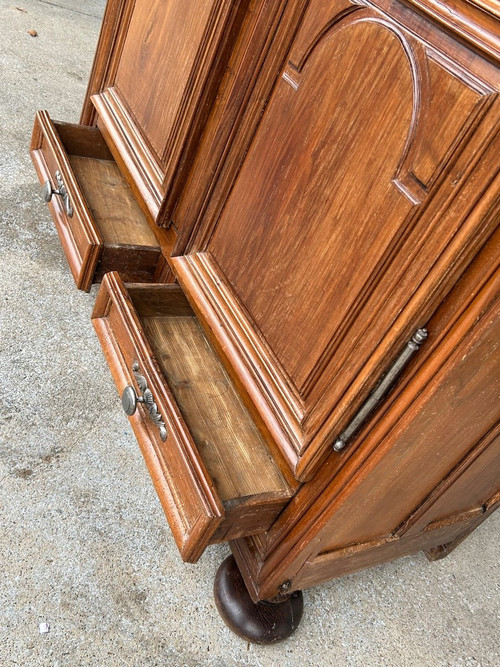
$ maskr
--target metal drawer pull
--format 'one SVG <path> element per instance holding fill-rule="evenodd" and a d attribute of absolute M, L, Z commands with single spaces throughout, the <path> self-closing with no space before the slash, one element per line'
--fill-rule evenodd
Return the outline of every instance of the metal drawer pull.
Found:
<path fill-rule="evenodd" d="M 334 442 L 333 449 L 338 452 L 346 446 L 347 442 L 369 417 L 381 401 L 387 395 L 400 374 L 428 336 L 428 332 L 424 327 L 416 331 L 408 342 L 372 392 L 346 427 Z"/>
<path fill-rule="evenodd" d="M 165 441 L 167 437 L 167 430 L 161 414 L 159 412 L 152 393 L 148 387 L 147 382 L 144 376 L 140 374 L 140 368 L 138 362 L 134 361 L 132 365 L 132 370 L 138 385 L 142 393 L 142 397 L 137 394 L 133 386 L 128 385 L 124 390 L 122 396 L 122 406 L 126 414 L 130 416 L 135 413 L 138 403 L 143 403 L 147 409 L 153 422 L 159 427 L 161 441 Z"/>
<path fill-rule="evenodd" d="M 59 195 L 63 200 L 67 217 L 73 217 L 73 208 L 66 188 L 63 181 L 62 176 L 58 169 L 55 173 L 55 178 L 58 188 L 56 191 L 52 187 L 51 181 L 47 179 L 44 184 L 43 191 L 44 200 L 48 203 L 51 201 L 53 195 Z"/>

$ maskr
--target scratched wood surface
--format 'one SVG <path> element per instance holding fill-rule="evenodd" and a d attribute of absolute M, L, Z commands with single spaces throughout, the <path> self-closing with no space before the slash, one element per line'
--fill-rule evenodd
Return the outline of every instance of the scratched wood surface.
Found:
<path fill-rule="evenodd" d="M 74 155 L 69 158 L 74 172 L 105 244 L 122 244 L 157 247 L 158 243 L 142 211 L 132 193 L 126 181 L 115 162 L 111 160 L 102 160 Z"/>
<path fill-rule="evenodd" d="M 193 316 L 189 317 L 160 316 L 142 318 L 147 336 L 188 427 L 222 500 L 234 499 L 266 492 L 282 492 L 288 488 L 278 468 L 268 452 L 263 439 L 242 402 L 233 384 Z"/>
<path fill-rule="evenodd" d="M 107 41 L 114 54 L 97 58 L 108 70 L 94 90 L 105 136 L 119 165 L 158 223 L 174 221 L 179 243 L 172 264 L 206 332 L 263 432 L 274 439 L 302 485 L 291 501 L 267 502 L 259 476 L 266 475 L 276 497 L 286 491 L 264 457 L 247 457 L 256 436 L 234 395 L 229 397 L 226 372 L 178 298 L 175 317 L 166 317 L 158 287 L 141 304 L 138 286 L 130 291 L 142 323 L 123 328 L 116 313 L 113 345 L 132 348 L 146 334 L 163 371 L 159 372 L 148 348 L 142 360 L 169 394 L 164 417 L 186 422 L 176 434 L 183 447 L 168 449 L 171 480 L 179 517 L 190 517 L 177 533 L 190 541 L 190 555 L 199 555 L 207 542 L 260 533 L 233 545 L 247 584 L 255 596 L 275 596 L 283 580 L 306 586 L 417 550 L 446 551 L 496 507 L 498 447 L 494 423 L 499 415 L 491 394 L 496 360 L 490 310 L 478 308 L 477 298 L 491 277 L 492 257 L 470 270 L 499 220 L 499 46 L 496 4 L 491 0 L 455 0 L 451 5 L 433 0 L 369 0 L 361 4 L 343 0 L 301 0 L 271 3 L 250 0 L 239 37 L 220 28 L 231 23 L 229 3 L 203 1 L 195 10 L 186 3 L 114 2 L 124 20 Z M 415 358 L 392 395 L 347 452 L 333 454 L 330 444 L 417 327 L 429 323 L 431 334 L 424 350 Z M 183 451 L 200 453 L 209 470 L 202 495 L 184 488 L 195 479 L 192 466 L 180 465 Z M 205 510 L 214 482 L 226 515 L 216 501 L 217 526 Z M 134 424 L 143 447 L 151 439 L 148 424 Z M 212 533 L 199 538 L 194 525 L 202 516 Z M 223 50 L 230 41 L 235 48 L 225 69 Z M 243 503 L 256 488 L 260 506 Z M 457 281 L 475 275 L 457 295 Z M 181 47 L 170 51 L 163 47 L 178 40 Z M 165 193 L 175 180 L 176 196 Z M 123 297 L 119 313 L 131 305 Z"/>
<path fill-rule="evenodd" d="M 312 481 L 304 484 L 263 540 L 253 537 L 250 547 L 244 539 L 235 546 L 239 562 L 256 595 L 269 596 L 285 575 L 292 578 L 298 587 L 311 585 L 423 549 L 432 551 L 433 557 L 446 555 L 498 506 L 500 451 L 499 423 L 500 361 L 498 344 L 499 308 L 498 235 L 490 239 L 469 269 L 429 323 L 431 334 L 428 345 L 405 372 L 406 376 L 383 406 L 382 414 L 375 414 L 350 445 L 339 455 L 333 452 Z M 257 548 L 263 556 L 257 559 L 249 554 Z"/>

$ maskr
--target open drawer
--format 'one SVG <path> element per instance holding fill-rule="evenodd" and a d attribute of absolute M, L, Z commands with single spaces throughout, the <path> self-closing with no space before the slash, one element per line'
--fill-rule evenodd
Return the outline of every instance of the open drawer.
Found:
<path fill-rule="evenodd" d="M 67 259 L 78 288 L 88 291 L 93 282 L 100 282 L 105 272 L 118 269 L 126 280 L 145 282 L 153 280 L 161 251 L 155 236 L 111 154 L 98 128 L 53 122 L 46 111 L 39 111 L 36 116 L 31 145 L 31 155 L 53 217 Z"/>
<path fill-rule="evenodd" d="M 176 285 L 124 285 L 117 273 L 109 273 L 104 278 L 93 313 L 93 322 L 124 404 L 134 430 L 179 549 L 185 561 L 196 562 L 208 544 L 263 532 L 268 529 L 290 499 L 292 493 L 218 357 L 207 340 L 180 287 Z M 145 400 L 134 411 L 136 395 Z"/>

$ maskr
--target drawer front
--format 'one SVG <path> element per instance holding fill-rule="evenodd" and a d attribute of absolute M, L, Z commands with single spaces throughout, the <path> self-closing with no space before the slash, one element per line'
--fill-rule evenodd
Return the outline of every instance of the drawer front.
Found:
<path fill-rule="evenodd" d="M 31 155 L 40 181 L 43 185 L 48 180 L 55 191 L 59 187 L 56 178 L 56 172 L 60 172 L 73 212 L 71 217 L 67 214 L 64 200 L 59 196 L 53 195 L 49 205 L 58 233 L 72 273 L 78 288 L 89 289 L 92 282 L 92 278 L 99 259 L 102 246 L 102 238 L 94 223 L 72 169 L 65 149 L 53 123 L 46 111 L 39 111 L 36 116 L 31 145 Z"/>
<path fill-rule="evenodd" d="M 159 428 L 143 405 L 139 405 L 130 420 L 183 560 L 190 562 L 197 562 L 224 517 L 224 510 L 209 475 L 187 430 L 177 406 L 166 385 L 154 359 L 152 351 L 144 336 L 141 325 L 121 281 L 112 273 L 105 276 L 97 299 L 93 317 L 93 322 L 111 370 L 120 395 L 127 385 L 133 385 L 139 395 L 140 390 L 131 367 L 136 361 L 151 391 L 167 432 L 166 441 L 162 440 Z"/>

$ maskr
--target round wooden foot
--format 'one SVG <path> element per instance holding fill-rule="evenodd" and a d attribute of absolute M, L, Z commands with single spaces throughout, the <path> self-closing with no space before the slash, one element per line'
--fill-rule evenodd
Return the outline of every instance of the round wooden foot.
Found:
<path fill-rule="evenodd" d="M 303 598 L 301 590 L 294 592 L 287 598 L 281 601 L 261 601 L 255 604 L 251 599 L 233 556 L 230 556 L 223 561 L 217 572 L 214 585 L 214 591 L 215 601 L 219 612 L 227 626 L 238 635 L 247 641 L 258 644 L 271 644 L 288 638 L 297 628 L 302 617 L 303 609 Z"/>

